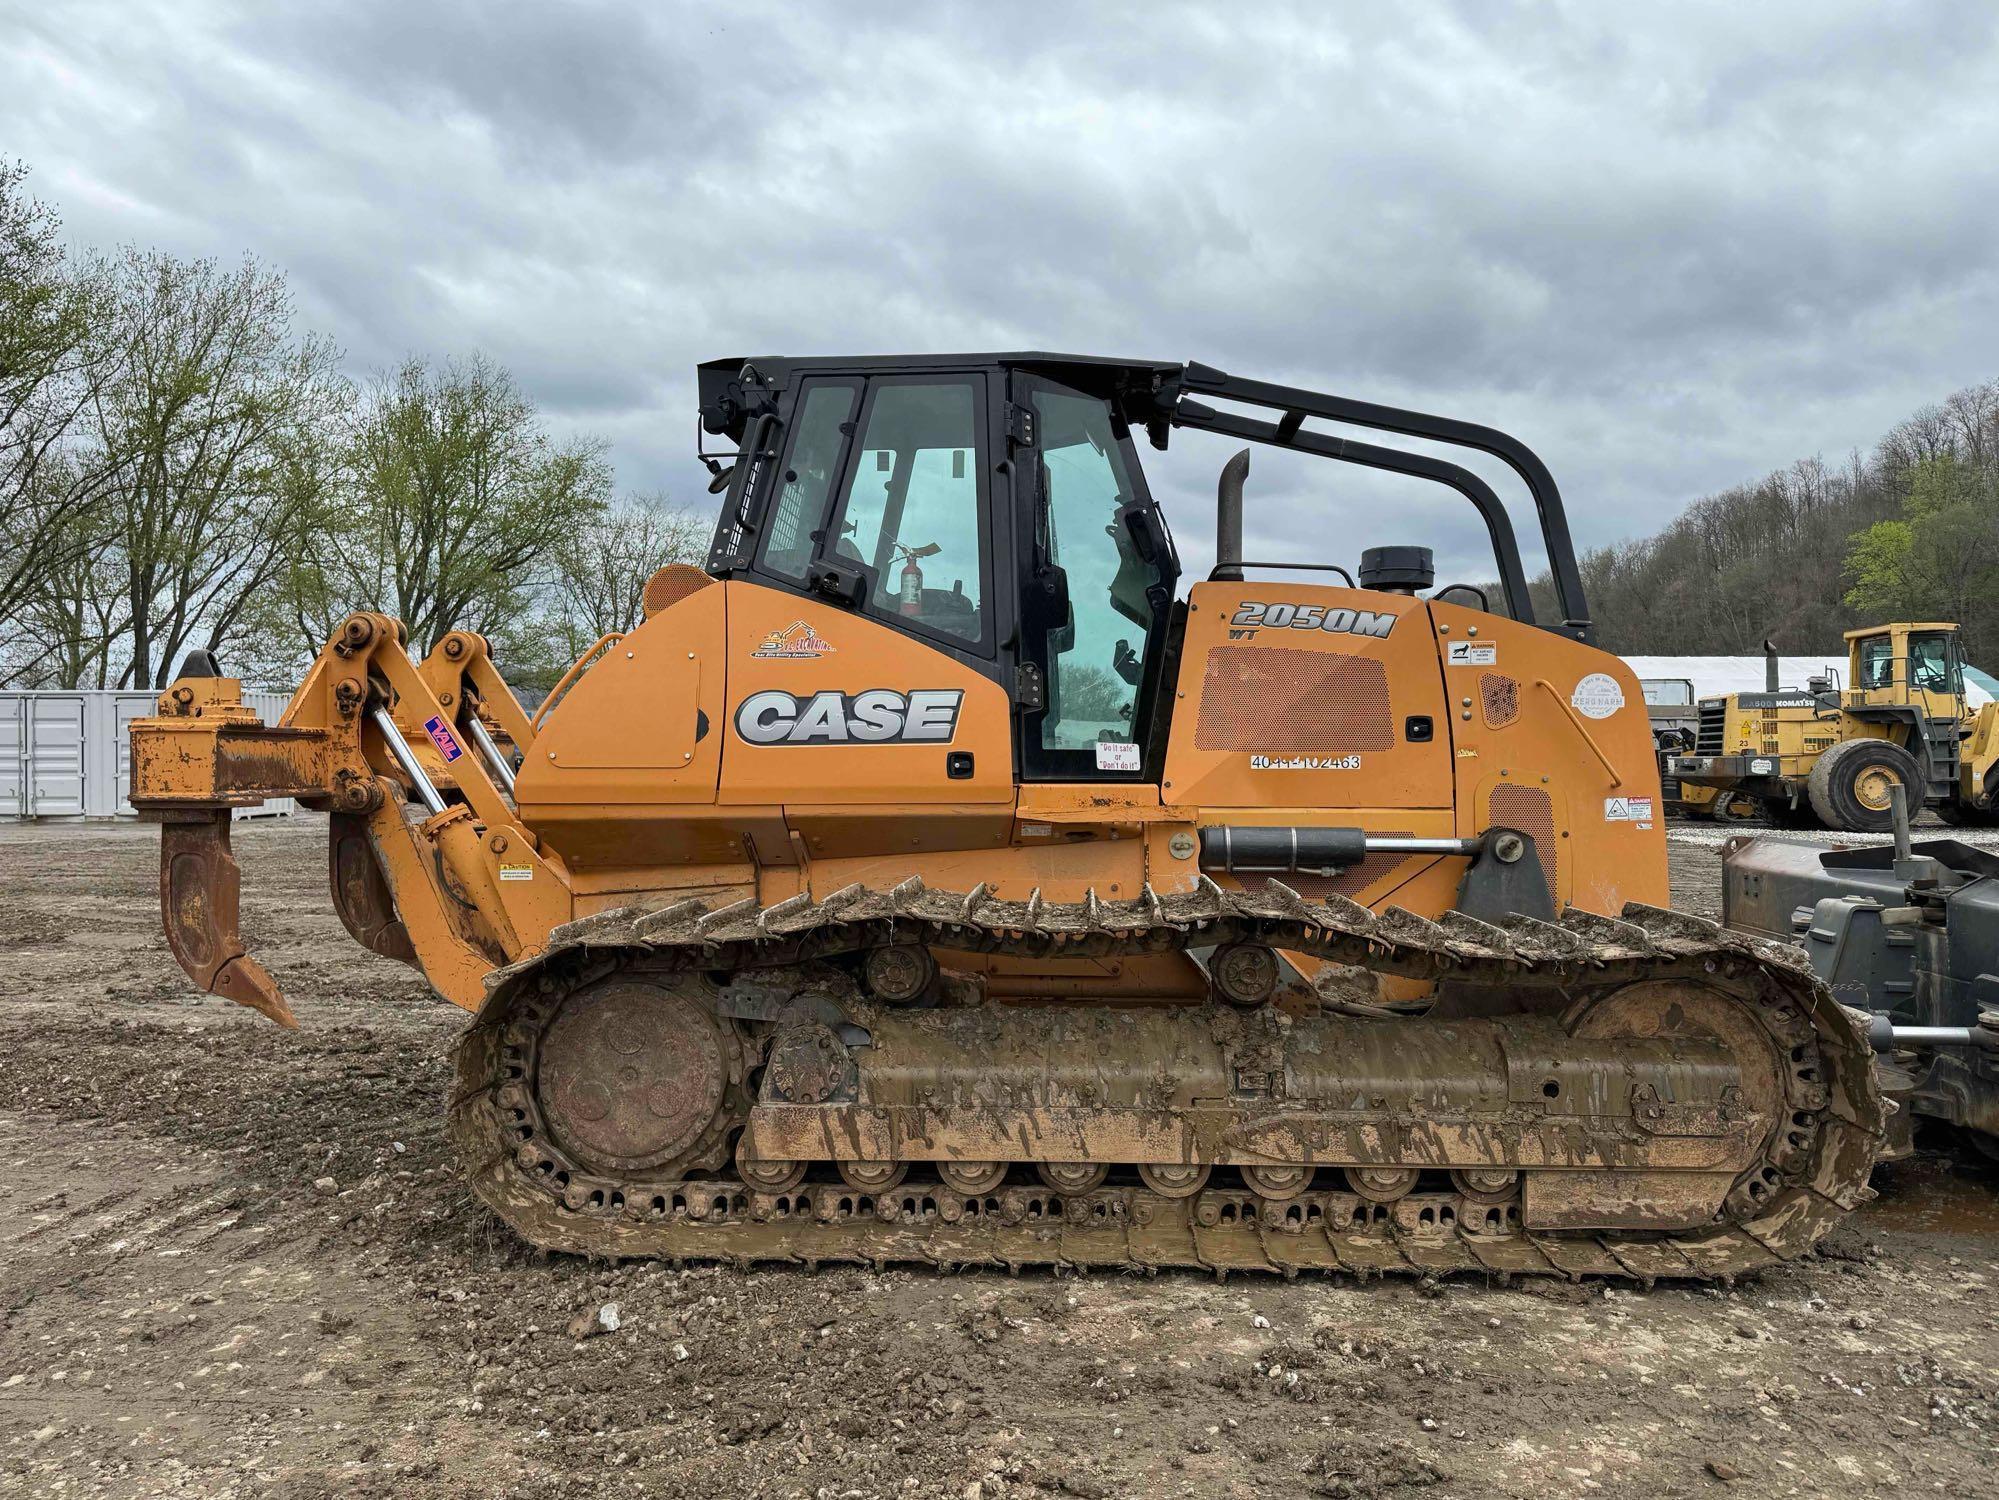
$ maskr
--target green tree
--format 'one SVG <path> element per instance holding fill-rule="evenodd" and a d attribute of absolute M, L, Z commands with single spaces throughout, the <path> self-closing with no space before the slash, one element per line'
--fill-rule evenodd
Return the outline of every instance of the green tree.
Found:
<path fill-rule="evenodd" d="M 330 342 L 292 333 L 293 304 L 283 276 L 249 259 L 229 270 L 210 260 L 184 261 L 159 252 L 127 250 L 113 269 L 112 350 L 92 393 L 85 419 L 94 449 L 116 474 L 106 491 L 106 507 L 124 576 L 127 661 L 120 681 L 136 686 L 164 687 L 185 648 L 197 645 L 225 653 L 244 635 L 262 597 L 287 573 L 294 516 L 303 502 L 289 486 L 286 455 L 340 411 L 347 395 Z"/>
<path fill-rule="evenodd" d="M 106 346 L 101 334 L 107 285 L 103 267 L 95 261 L 73 262 L 62 245 L 58 215 L 26 192 L 26 166 L 0 161 L 0 623 L 16 624 L 26 603 L 107 529 L 92 510 L 109 476 L 103 464 L 82 462 L 76 450 L 77 422 L 89 401 Z M 47 663 L 36 653 L 0 658 L 0 683 L 21 676 L 39 681 Z"/>
<path fill-rule="evenodd" d="M 414 358 L 368 385 L 339 444 L 338 475 L 315 510 L 298 512 L 288 593 L 297 643 L 315 651 L 345 614 L 361 608 L 382 610 L 404 621 L 419 652 L 456 627 L 492 635 L 501 655 L 515 642 L 531 654 L 541 626 L 541 602 L 559 578 L 558 558 L 603 513 L 613 480 L 602 442 L 590 438 L 558 442 L 546 432 L 536 409 L 508 371 L 483 356 L 438 367 Z"/>

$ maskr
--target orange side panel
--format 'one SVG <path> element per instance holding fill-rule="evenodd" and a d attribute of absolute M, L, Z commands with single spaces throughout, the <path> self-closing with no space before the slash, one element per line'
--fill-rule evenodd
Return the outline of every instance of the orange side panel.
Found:
<path fill-rule="evenodd" d="M 1011 713 L 1007 695 L 998 685 L 938 649 L 854 613 L 754 584 L 732 580 L 717 591 L 730 595 L 728 659 L 730 686 L 727 716 L 717 727 L 724 745 L 720 802 L 897 807 L 931 804 L 1005 804 L 1014 800 Z M 947 759 L 953 752 L 971 755 L 971 774 L 957 779 L 947 775 Z M 922 712 L 904 711 L 920 693 Z M 854 702 L 870 694 L 866 709 Z"/>
<path fill-rule="evenodd" d="M 1642 690 L 1623 660 L 1565 637 L 1454 604 L 1436 601 L 1430 607 L 1446 684 L 1460 834 L 1475 834 L 1496 823 L 1532 833 L 1560 903 L 1613 915 L 1628 901 L 1668 905 L 1667 857 L 1657 761 Z"/>
<path fill-rule="evenodd" d="M 1203 583 L 1192 589 L 1162 795 L 1168 805 L 1229 809 L 1283 806 L 1326 809 L 1450 807 L 1452 784 L 1439 663 L 1422 600 L 1322 586 L 1253 580 L 1247 583 Z M 1429 718 L 1433 737 L 1426 741 L 1406 737 L 1410 717 Z M 1345 816 L 1320 813 L 1314 824 L 1350 822 Z"/>

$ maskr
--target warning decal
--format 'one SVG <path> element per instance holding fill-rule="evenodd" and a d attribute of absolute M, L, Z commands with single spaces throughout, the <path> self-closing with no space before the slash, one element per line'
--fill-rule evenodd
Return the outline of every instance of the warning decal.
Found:
<path fill-rule="evenodd" d="M 1491 666 L 1497 664 L 1497 645 L 1491 642 L 1455 641 L 1447 644 L 1447 663 L 1452 666 L 1465 666 L 1470 665 Z"/>
<path fill-rule="evenodd" d="M 1607 797 L 1604 804 L 1604 817 L 1607 822 L 1634 822 L 1648 827 L 1654 818 L 1654 800 L 1649 797 Z"/>

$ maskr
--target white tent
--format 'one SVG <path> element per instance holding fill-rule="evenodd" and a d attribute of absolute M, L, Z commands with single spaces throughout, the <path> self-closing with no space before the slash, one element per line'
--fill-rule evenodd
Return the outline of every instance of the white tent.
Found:
<path fill-rule="evenodd" d="M 1739 692 L 1761 692 L 1766 686 L 1765 659 L 1758 656 L 1634 656 L 1623 658 L 1641 682 L 1652 680 L 1691 680 L 1695 700 Z M 1810 656 L 1783 656 L 1779 658 L 1779 687 L 1802 690 L 1813 676 L 1828 676 L 1847 688 L 1847 656 L 1842 652 Z M 1975 710 L 1994 695 L 1969 674 L 1966 683 L 1967 706 Z"/>

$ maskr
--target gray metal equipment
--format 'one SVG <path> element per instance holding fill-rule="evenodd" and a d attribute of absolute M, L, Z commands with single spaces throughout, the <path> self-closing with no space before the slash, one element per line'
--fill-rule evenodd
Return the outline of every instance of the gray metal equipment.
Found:
<path fill-rule="evenodd" d="M 1941 1119 L 1964 1128 L 1979 1149 L 1999 1160 L 1999 856 L 1949 838 L 1911 844 L 1902 787 L 1894 788 L 1895 841 L 1891 846 L 1834 849 L 1766 837 L 1731 839 L 1724 852 L 1723 918 L 1729 927 L 1802 945 L 1815 969 L 1847 1006 L 1871 1014 L 1870 1037 L 1880 1057 L 1884 1091 L 1903 1106 L 1890 1125 L 1890 1156 L 1911 1150 L 1915 1115 Z"/>

